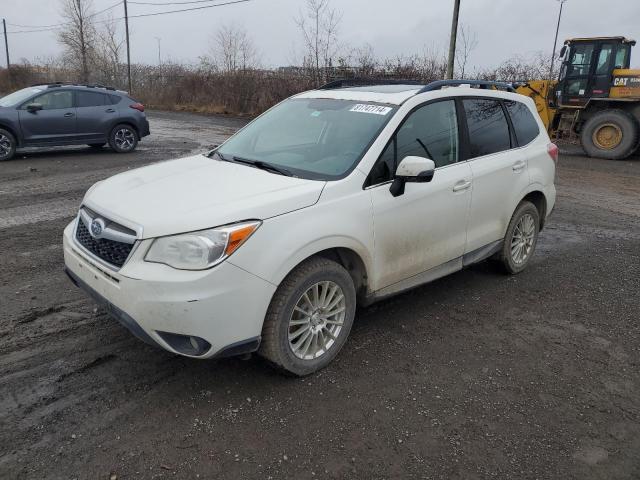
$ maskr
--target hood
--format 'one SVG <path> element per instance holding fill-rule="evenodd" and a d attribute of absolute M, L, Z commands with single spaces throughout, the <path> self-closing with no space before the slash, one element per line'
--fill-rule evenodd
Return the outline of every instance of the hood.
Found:
<path fill-rule="evenodd" d="M 216 160 L 201 155 L 160 163 L 122 173 L 98 183 L 87 192 L 83 204 L 111 220 L 138 231 L 142 230 L 142 238 L 150 238 L 210 228 L 249 219 L 262 220 L 313 205 L 317 202 L 326 182 L 288 177 L 244 165 Z"/>

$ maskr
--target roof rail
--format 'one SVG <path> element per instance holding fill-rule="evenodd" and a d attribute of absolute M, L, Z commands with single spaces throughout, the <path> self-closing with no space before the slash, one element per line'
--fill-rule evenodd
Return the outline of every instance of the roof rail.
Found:
<path fill-rule="evenodd" d="M 47 88 L 58 88 L 64 86 L 81 86 L 89 88 L 100 88 L 105 89 L 111 91 L 117 91 L 116 87 L 107 86 L 99 84 L 84 84 L 72 82 L 67 82 L 55 81 L 57 82 L 39 83 L 31 86 L 43 86 Z"/>
<path fill-rule="evenodd" d="M 422 82 L 418 82 L 414 80 L 389 79 L 381 78 L 357 78 L 348 78 L 332 81 L 318 88 L 320 90 L 329 90 L 350 87 L 385 85 L 415 85 L 419 86 L 424 85 Z"/>
<path fill-rule="evenodd" d="M 422 93 L 432 91 L 439 90 L 445 87 L 468 85 L 472 87 L 483 89 L 490 89 L 505 90 L 509 92 L 516 92 L 513 84 L 505 82 L 501 82 L 480 80 L 438 80 L 430 83 L 423 87 L 418 93 Z"/>

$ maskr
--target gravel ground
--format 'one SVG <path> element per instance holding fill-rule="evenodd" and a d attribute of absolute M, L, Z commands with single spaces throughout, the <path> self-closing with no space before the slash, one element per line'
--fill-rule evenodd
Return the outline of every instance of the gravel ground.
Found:
<path fill-rule="evenodd" d="M 61 233 L 90 184 L 120 171 L 198 151 L 215 144 L 244 122 L 237 120 L 175 113 L 151 112 L 152 133 L 134 154 L 122 156 L 80 148 L 26 153 L 0 167 L 0 478 L 272 478 L 411 478 L 476 479 L 486 478 L 623 479 L 640 478 L 640 158 L 619 162 L 587 159 L 574 150 L 561 155 L 558 177 L 558 204 L 540 239 L 531 268 L 517 277 L 503 276 L 486 262 L 358 312 L 351 337 L 338 359 L 328 369 L 306 379 L 284 378 L 256 358 L 201 362 L 178 357 L 139 342 L 76 289 L 62 273 Z"/>

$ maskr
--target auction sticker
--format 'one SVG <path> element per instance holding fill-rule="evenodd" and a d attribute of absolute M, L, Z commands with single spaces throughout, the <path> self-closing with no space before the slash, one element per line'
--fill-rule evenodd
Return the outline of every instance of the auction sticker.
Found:
<path fill-rule="evenodd" d="M 357 112 L 374 114 L 379 115 L 386 115 L 393 109 L 389 107 L 367 104 L 355 104 L 349 111 Z"/>

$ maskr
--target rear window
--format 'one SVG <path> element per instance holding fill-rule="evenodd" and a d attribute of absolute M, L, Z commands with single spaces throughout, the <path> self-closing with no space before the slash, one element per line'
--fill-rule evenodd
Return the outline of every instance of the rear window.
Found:
<path fill-rule="evenodd" d="M 107 97 L 105 94 L 101 93 L 85 91 L 76 91 L 77 99 L 77 107 L 88 107 L 101 106 L 106 105 L 112 103 L 107 101 Z"/>
<path fill-rule="evenodd" d="M 464 99 L 463 103 L 466 115 L 469 133 L 470 148 L 471 158 L 487 155 L 507 150 L 511 148 L 509 127 L 500 102 L 494 100 L 484 99 Z"/>
<path fill-rule="evenodd" d="M 538 124 L 530 110 L 525 104 L 515 101 L 505 101 L 504 103 L 509 113 L 514 129 L 517 141 L 520 146 L 526 145 L 535 139 L 540 133 Z"/>

